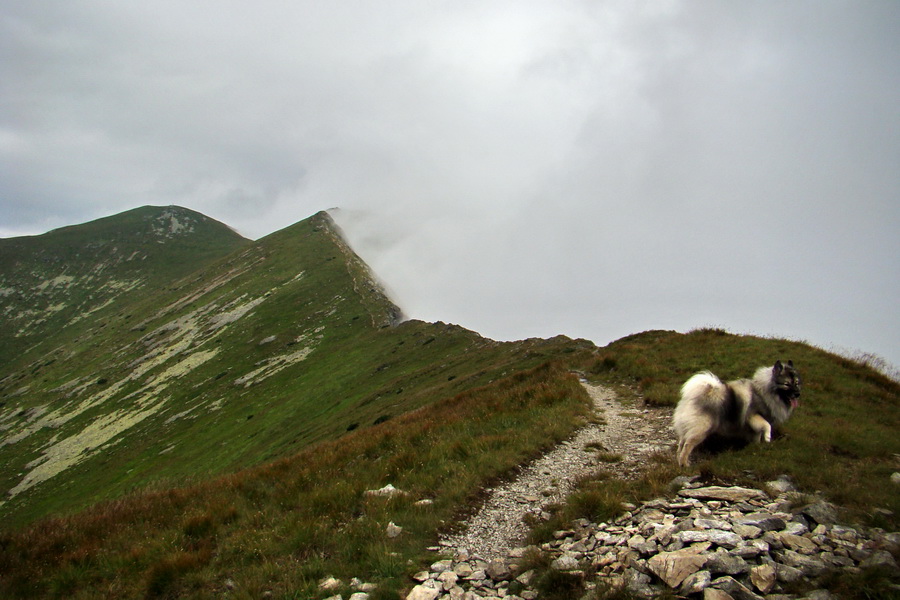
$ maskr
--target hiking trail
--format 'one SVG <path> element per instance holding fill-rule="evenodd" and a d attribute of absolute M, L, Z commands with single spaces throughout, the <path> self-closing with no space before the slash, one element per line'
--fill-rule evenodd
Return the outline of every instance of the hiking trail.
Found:
<path fill-rule="evenodd" d="M 580 478 L 601 470 L 612 470 L 618 477 L 630 479 L 638 476 L 643 470 L 650 454 L 661 451 L 670 452 L 674 442 L 670 426 L 671 410 L 663 408 L 639 408 L 622 406 L 613 389 L 581 379 L 581 383 L 593 401 L 596 418 L 554 449 L 523 467 L 513 479 L 486 490 L 487 500 L 463 525 L 462 532 L 444 537 L 440 541 L 441 546 L 449 548 L 463 548 L 485 560 L 506 556 L 511 549 L 523 545 L 529 528 L 525 521 L 526 514 L 541 519 L 544 505 L 563 502 Z M 618 462 L 604 461 L 600 453 L 617 456 Z"/>

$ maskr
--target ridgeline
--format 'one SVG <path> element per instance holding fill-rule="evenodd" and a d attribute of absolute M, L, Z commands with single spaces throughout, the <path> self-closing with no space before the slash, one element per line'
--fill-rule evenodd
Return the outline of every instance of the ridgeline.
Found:
<path fill-rule="evenodd" d="M 359 576 L 376 583 L 372 598 L 398 598 L 414 586 L 408 575 L 434 558 L 425 549 L 481 504 L 485 489 L 569 437 L 592 417 L 591 401 L 575 374 L 615 388 L 626 403 L 672 406 L 681 382 L 695 370 L 711 369 L 724 378 L 742 377 L 773 358 L 792 358 L 805 379 L 804 404 L 775 443 L 704 454 L 695 468 L 707 480 L 751 484 L 789 474 L 800 489 L 817 492 L 843 507 L 848 520 L 895 530 L 900 506 L 889 476 L 900 467 L 898 384 L 862 364 L 795 342 L 710 331 L 640 333 L 600 348 L 587 341 L 565 338 L 499 343 L 456 325 L 406 320 L 324 211 L 255 242 L 246 240 L 221 223 L 180 207 L 146 207 L 38 236 L 0 240 L 0 595 L 6 597 L 126 598 L 131 597 L 327 597 L 322 578 Z M 613 462 L 597 478 L 580 482 L 572 502 L 547 509 L 554 517 L 534 533 L 576 518 L 597 518 L 597 501 L 605 510 L 660 494 L 677 471 L 668 453 L 660 453 L 639 481 L 618 482 Z M 393 484 L 406 493 L 385 498 L 366 492 Z"/>

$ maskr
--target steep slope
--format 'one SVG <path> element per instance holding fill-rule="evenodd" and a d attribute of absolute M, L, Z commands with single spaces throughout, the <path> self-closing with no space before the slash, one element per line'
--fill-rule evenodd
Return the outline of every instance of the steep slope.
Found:
<path fill-rule="evenodd" d="M 0 364 L 7 362 L 34 344 L 107 309 L 129 295 L 140 294 L 200 268 L 250 242 L 223 224 L 193 211 L 179 207 L 145 207 L 80 225 L 66 227 L 38 236 L 0 239 Z"/>
<path fill-rule="evenodd" d="M 455 392 L 489 381 L 510 364 L 520 368 L 545 360 L 545 352 L 561 352 L 569 340 L 500 345 L 456 326 L 398 321 L 400 313 L 345 242 L 328 214 L 321 213 L 251 244 L 176 281 L 157 283 L 84 317 L 77 328 L 66 328 L 42 341 L 39 353 L 28 353 L 0 375 L 0 488 L 7 493 L 0 511 L 10 523 L 53 513 L 70 511 L 160 479 L 194 480 L 288 455 L 308 445 L 381 422 Z"/>

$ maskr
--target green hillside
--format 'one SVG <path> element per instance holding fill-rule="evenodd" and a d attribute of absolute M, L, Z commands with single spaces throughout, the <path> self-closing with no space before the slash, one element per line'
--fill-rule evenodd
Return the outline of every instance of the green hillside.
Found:
<path fill-rule="evenodd" d="M 435 559 L 426 549 L 478 504 L 484 489 L 562 440 L 591 418 L 588 398 L 575 373 L 614 388 L 628 405 L 673 406 L 685 377 L 707 368 L 726 379 L 743 377 L 776 359 L 793 359 L 805 381 L 802 405 L 773 443 L 700 452 L 689 472 L 706 482 L 760 485 L 782 474 L 790 475 L 808 497 L 820 495 L 842 507 L 840 519 L 896 531 L 900 506 L 891 474 L 900 469 L 900 385 L 865 365 L 798 342 L 729 334 L 721 330 L 647 331 L 603 346 L 564 337 L 501 344 L 455 325 L 405 320 L 325 212 L 252 243 L 214 222 L 181 229 L 188 213 L 172 208 L 148 208 L 35 238 L 4 240 L 1 276 L 5 293 L 0 325 L 19 349 L 0 359 L 0 597 L 29 598 L 327 598 L 334 593 L 317 588 L 322 577 L 359 578 L 379 584 L 370 600 L 405 598 L 412 575 Z M 638 481 L 624 481 L 613 464 L 595 480 L 581 481 L 579 490 L 532 534 L 536 541 L 579 518 L 612 518 L 629 502 L 665 494 L 678 469 L 670 455 L 659 454 Z M 125 240 L 90 254 L 91 238 L 114 239 L 118 228 L 135 233 L 144 223 L 166 223 L 181 236 L 134 245 L 148 256 L 140 262 L 109 259 L 112 248 L 125 248 Z M 25 289 L 33 301 L 63 303 L 64 307 L 28 316 Z M 366 493 L 389 483 L 405 492 L 387 499 Z M 402 525 L 402 535 L 389 539 L 384 533 L 389 523 Z M 48 257 L 69 256 L 65 268 Z M 81 246 L 49 243 L 72 238 Z M 112 281 L 140 281 L 133 288 Z"/>
<path fill-rule="evenodd" d="M 199 240 L 184 239 L 179 251 L 156 257 L 156 266 L 147 267 L 146 285 L 46 337 L 18 359 L 6 362 L 0 374 L 0 488 L 6 493 L 0 511 L 6 523 L 24 522 L 48 514 L 66 513 L 162 479 L 178 482 L 200 479 L 289 455 L 310 444 L 369 427 L 444 397 L 494 379 L 506 369 L 532 365 L 567 346 L 567 341 L 499 344 L 456 326 L 399 321 L 400 313 L 345 242 L 328 214 L 322 213 L 253 243 L 239 243 L 240 249 L 186 276 L 164 282 L 165 273 L 183 275 L 184 265 L 209 236 L 204 232 Z M 158 221 L 144 209 L 85 226 L 102 239 L 114 239 L 107 224 L 120 223 L 132 232 L 138 223 Z M 59 233 L 60 250 L 47 241 L 38 249 L 40 256 L 70 253 L 69 239 L 85 240 L 86 233 L 77 226 Z M 90 272 L 90 257 L 77 253 L 80 272 Z M 131 276 L 136 282 L 145 271 L 136 268 Z M 78 290 L 91 298 L 86 282 Z M 131 267 L 118 267 L 120 278 Z M 110 288 L 107 277 L 100 288 Z"/>
<path fill-rule="evenodd" d="M 229 253 L 249 242 L 225 225 L 196 212 L 178 207 L 155 207 L 148 206 L 83 224 L 61 228 L 39 236 L 0 239 L 0 364 L 4 364 L 41 341 L 54 336 L 62 329 L 73 328 L 93 316 L 113 310 L 128 297 L 148 293 Z"/>

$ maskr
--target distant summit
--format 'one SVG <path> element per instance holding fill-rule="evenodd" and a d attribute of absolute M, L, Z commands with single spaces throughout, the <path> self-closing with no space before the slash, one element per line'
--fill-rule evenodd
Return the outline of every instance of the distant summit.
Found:
<path fill-rule="evenodd" d="M 0 362 L 15 355 L 37 339 L 105 309 L 127 294 L 177 278 L 196 270 L 250 242 L 225 225 L 197 212 L 177 206 L 147 206 L 82 224 L 60 228 L 41 235 L 0 239 L 0 313 L 3 319 L 0 329 Z"/>

